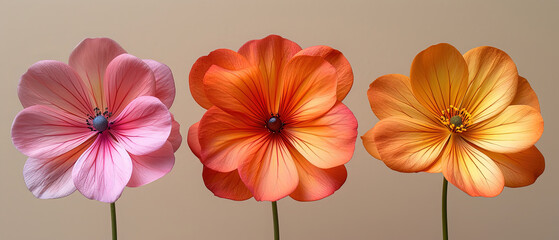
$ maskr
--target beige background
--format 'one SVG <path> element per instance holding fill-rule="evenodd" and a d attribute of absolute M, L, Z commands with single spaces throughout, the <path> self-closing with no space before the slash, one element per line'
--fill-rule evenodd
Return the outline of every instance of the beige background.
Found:
<path fill-rule="evenodd" d="M 559 239 L 559 168 L 557 144 L 558 129 L 556 123 L 559 113 L 557 104 L 559 37 L 559 1 L 383 1 L 220 1 L 132 1 L 128 2 L 76 1 L 2 1 L 0 5 L 0 96 L 1 100 L 0 221 L 0 239 L 110 239 L 109 205 L 87 199 L 77 192 L 69 197 L 55 200 L 36 200 L 24 185 L 22 170 L 26 157 L 17 151 L 11 143 L 10 130 L 14 116 L 22 109 L 15 93 L 18 80 L 31 64 L 40 60 L 53 59 L 66 62 L 71 51 L 83 38 L 104 36 L 113 38 L 129 52 L 139 57 L 155 59 L 170 66 L 175 76 L 177 95 L 172 111 L 182 125 L 181 132 L 185 138 L 188 127 L 200 119 L 204 112 L 190 96 L 187 81 L 190 68 L 197 58 L 219 48 L 237 49 L 248 40 L 263 38 L 269 34 L 279 34 L 300 44 L 303 48 L 319 44 L 332 46 L 342 51 L 352 64 L 355 75 L 354 85 L 345 102 L 358 118 L 360 136 L 378 121 L 368 106 L 366 92 L 369 82 L 382 75 L 392 73 L 408 74 L 413 57 L 428 46 L 441 42 L 451 43 L 463 53 L 476 46 L 489 45 L 503 49 L 513 58 L 521 74 L 528 79 L 539 96 L 546 125 L 544 134 L 537 145 L 546 157 L 546 170 L 534 185 L 517 189 L 506 188 L 500 196 L 491 199 L 470 197 L 453 186 L 449 188 L 449 211 L 450 235 L 452 239 Z M 278 201 L 282 239 L 440 239 L 440 214 L 441 174 L 405 174 L 391 171 L 381 162 L 368 155 L 358 139 L 354 157 L 347 165 L 349 174 L 346 184 L 332 196 L 317 202 L 303 203 L 287 198 Z M 170 174 L 151 184 L 140 188 L 126 188 L 117 204 L 120 239 L 272 239 L 271 203 L 252 200 L 238 202 L 217 198 L 204 187 L 201 176 L 202 166 L 184 142 L 176 155 L 176 165 Z"/>

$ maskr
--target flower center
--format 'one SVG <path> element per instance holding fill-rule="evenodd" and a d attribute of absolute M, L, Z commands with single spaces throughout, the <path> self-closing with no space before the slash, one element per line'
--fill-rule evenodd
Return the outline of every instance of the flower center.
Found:
<path fill-rule="evenodd" d="M 465 108 L 459 109 L 451 105 L 448 109 L 442 111 L 442 114 L 440 118 L 441 123 L 448 127 L 452 132 L 460 133 L 466 131 L 468 126 L 471 124 L 471 115 L 467 112 Z"/>
<path fill-rule="evenodd" d="M 266 128 L 270 131 L 274 133 L 279 133 L 283 128 L 284 124 L 281 120 L 279 114 L 277 115 L 271 114 L 271 116 L 266 123 Z"/>
<path fill-rule="evenodd" d="M 95 112 L 95 116 L 88 115 L 88 119 L 86 119 L 86 124 L 87 122 L 88 128 L 92 131 L 96 131 L 100 133 L 101 133 L 106 130 L 110 129 L 110 124 L 113 124 L 107 120 L 112 116 L 112 113 L 108 111 L 107 107 L 104 112 L 100 112 L 99 108 L 95 108 L 94 110 Z"/>

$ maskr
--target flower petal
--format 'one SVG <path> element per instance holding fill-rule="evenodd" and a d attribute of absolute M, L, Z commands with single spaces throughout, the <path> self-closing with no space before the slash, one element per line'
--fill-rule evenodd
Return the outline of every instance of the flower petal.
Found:
<path fill-rule="evenodd" d="M 187 140 L 189 147 L 195 156 L 201 159 L 201 147 L 199 139 L 199 128 L 200 122 L 198 122 L 190 126 L 188 133 Z"/>
<path fill-rule="evenodd" d="M 504 187 L 504 178 L 502 173 L 498 166 L 487 156 L 465 141 L 459 136 L 453 136 L 450 141 L 448 146 L 445 150 L 442 157 L 443 161 L 443 174 L 446 179 L 454 185 L 471 196 L 493 197 L 500 194 Z"/>
<path fill-rule="evenodd" d="M 42 105 L 34 105 L 23 110 L 15 117 L 12 128 L 12 140 L 16 148 L 25 155 L 35 158 L 46 159 L 57 157 L 72 150 L 80 145 L 97 133 L 87 128 L 85 118 L 80 118 L 58 109 Z"/>
<path fill-rule="evenodd" d="M 167 141 L 171 143 L 173 148 L 173 151 L 176 152 L 181 145 L 182 143 L 182 136 L 180 133 L 180 124 L 174 119 L 174 115 L 172 113 L 171 116 L 172 125 L 170 134 L 167 140 Z"/>
<path fill-rule="evenodd" d="M 316 201 L 331 195 L 343 185 L 347 177 L 347 171 L 344 165 L 326 169 L 318 168 L 309 162 L 301 155 L 296 152 L 292 152 L 299 176 L 299 183 L 297 187 L 289 196 L 298 201 Z"/>
<path fill-rule="evenodd" d="M 511 105 L 527 105 L 532 107 L 536 109 L 541 112 L 538 98 L 535 92 L 531 87 L 527 80 L 519 75 L 518 82 L 517 92 L 515 96 L 515 97 L 511 103 Z"/>
<path fill-rule="evenodd" d="M 171 171 L 173 167 L 175 162 L 175 158 L 173 148 L 170 142 L 166 142 L 161 148 L 153 152 L 149 153 L 145 155 L 138 156 L 130 154 L 133 170 L 129 181 L 127 184 L 128 187 L 138 187 L 152 182 L 162 177 Z"/>
<path fill-rule="evenodd" d="M 297 188 L 299 181 L 298 172 L 291 154 L 283 139 L 277 135 L 268 138 L 266 142 L 262 144 L 262 147 L 256 149 L 259 151 L 252 155 L 239 165 L 239 174 L 242 180 L 253 195 L 257 201 L 276 201 L 292 193 Z"/>
<path fill-rule="evenodd" d="M 171 107 L 174 101 L 176 92 L 174 78 L 171 69 L 166 65 L 156 61 L 148 59 L 143 59 L 144 63 L 148 65 L 154 74 L 156 86 L 155 91 L 155 97 L 159 98 L 162 102 L 164 104 L 169 108 Z"/>
<path fill-rule="evenodd" d="M 451 45 L 444 43 L 434 45 L 419 53 L 413 60 L 410 72 L 411 86 L 414 94 L 419 102 L 433 114 L 437 118 L 440 116 L 442 111 L 447 109 L 450 105 L 459 106 L 467 89 L 468 81 L 468 67 L 459 51 Z"/>
<path fill-rule="evenodd" d="M 154 96 L 156 88 L 154 75 L 149 66 L 140 59 L 134 56 L 127 54 L 122 54 L 115 58 L 107 67 L 103 84 L 104 88 L 105 100 L 106 105 L 102 107 L 108 107 L 109 111 L 116 115 L 117 115 L 133 100 L 141 96 Z"/>
<path fill-rule="evenodd" d="M 373 138 L 378 150 L 381 160 L 391 169 L 402 172 L 416 172 L 423 171 L 431 166 L 439 157 L 450 136 L 450 132 L 442 127 L 437 125 L 411 118 L 399 116 L 396 116 L 383 119 L 374 126 Z"/>
<path fill-rule="evenodd" d="M 85 84 L 89 89 L 93 97 L 94 105 L 98 106 L 102 106 L 103 102 L 103 79 L 105 75 L 105 71 L 110 62 L 117 56 L 126 52 L 120 45 L 111 39 L 107 38 L 89 38 L 84 40 L 74 49 L 69 58 L 69 64 L 76 72 L 85 83 Z"/>
<path fill-rule="evenodd" d="M 72 178 L 72 167 L 85 150 L 96 140 L 93 137 L 74 149 L 60 156 L 50 159 L 46 159 L 30 158 L 26 161 L 23 172 L 24 179 L 27 186 L 34 196 L 41 199 L 61 198 L 69 195 L 76 190 Z"/>
<path fill-rule="evenodd" d="M 93 108 L 91 102 L 89 91 L 83 82 L 75 72 L 67 65 L 57 61 L 48 60 L 38 62 L 32 65 L 28 70 L 21 78 L 18 88 L 18 95 L 21 102 L 25 108 L 34 105 L 43 105 L 52 106 L 64 110 L 68 113 L 84 118 L 93 113 Z"/>
<path fill-rule="evenodd" d="M 333 66 L 323 59 L 319 57 L 301 55 L 294 57 L 287 64 L 281 74 L 280 78 L 283 84 L 278 88 L 278 92 L 282 94 L 280 99 L 279 114 L 285 117 L 284 122 L 290 123 L 295 122 L 312 120 L 328 112 L 336 103 L 336 70 Z"/>
<path fill-rule="evenodd" d="M 524 150 L 534 145 L 543 133 L 544 125 L 542 117 L 538 110 L 526 105 L 511 105 L 499 114 L 494 117 L 480 123 L 473 125 L 462 134 L 465 139 L 477 146 L 489 151 L 503 153 L 512 153 Z"/>
<path fill-rule="evenodd" d="M 163 105 L 159 99 L 151 96 L 143 96 L 135 99 L 115 118 L 110 127 L 112 134 L 125 149 L 132 154 L 137 155 L 145 155 L 161 148 L 167 140 L 170 134 L 172 126 L 171 115 L 165 105 Z"/>
<path fill-rule="evenodd" d="M 496 48 L 490 47 L 480 47 L 469 50 L 464 56 L 468 65 L 470 81 L 462 106 L 468 110 L 472 117 L 472 122 L 480 122 L 493 116 L 499 113 L 509 106 L 516 94 L 518 82 L 518 76 L 516 66 L 510 57 L 504 52 Z"/>
<path fill-rule="evenodd" d="M 378 149 L 374 140 L 374 137 L 375 127 L 374 127 L 369 130 L 362 136 L 361 137 L 363 144 L 367 152 L 375 158 L 379 160 L 380 160 L 380 156 L 378 150 Z"/>
<path fill-rule="evenodd" d="M 201 145 L 200 158 L 202 162 L 205 166 L 217 171 L 224 172 L 229 172 L 237 169 L 240 164 L 248 159 L 260 148 L 264 141 L 264 137 L 269 132 L 262 126 L 252 126 L 248 125 L 240 119 L 234 116 L 229 114 L 214 106 L 207 111 L 202 118 L 199 124 L 198 131 L 199 144 Z M 195 150 L 195 128 L 192 126 L 189 133 L 189 140 L 191 149 Z"/>
<path fill-rule="evenodd" d="M 121 144 L 113 140 L 108 133 L 100 134 L 95 141 L 80 157 L 74 166 L 72 173 L 72 178 L 77 189 L 87 198 L 105 202 L 114 202 L 119 198 L 124 188 L 130 179 L 132 172 L 132 162 L 129 155 Z"/>
<path fill-rule="evenodd" d="M 483 152 L 491 158 L 498 166 L 503 174 L 505 181 L 505 186 L 510 187 L 524 187 L 533 184 L 540 175 L 544 172 L 545 166 L 545 162 L 543 154 L 534 146 L 520 152 L 506 154 L 484 151 Z"/>
<path fill-rule="evenodd" d="M 238 70 L 246 68 L 250 65 L 243 56 L 229 49 L 219 49 L 212 52 L 207 56 L 200 57 L 192 66 L 189 76 L 189 83 L 191 94 L 197 103 L 204 108 L 209 109 L 213 104 L 207 97 L 204 88 L 203 80 L 206 73 L 211 66 L 215 65 L 228 70 Z"/>
<path fill-rule="evenodd" d="M 202 174 L 205 186 L 216 196 L 237 201 L 241 201 L 246 200 L 252 197 L 252 193 L 248 189 L 242 181 L 237 170 L 234 170 L 230 172 L 221 172 L 215 171 L 209 168 L 204 166 Z"/>
<path fill-rule="evenodd" d="M 349 92 L 353 84 L 354 77 L 353 72 L 351 66 L 349 62 L 341 52 L 328 46 L 315 46 L 303 49 L 294 56 L 303 55 L 318 56 L 323 58 L 331 64 L 336 69 L 337 77 L 337 100 L 342 101 L 346 96 Z"/>
<path fill-rule="evenodd" d="M 398 74 L 389 74 L 378 78 L 370 84 L 367 94 L 371 108 L 377 117 L 381 119 L 392 116 L 405 116 L 426 121 L 431 121 L 435 120 L 438 125 L 439 119 L 434 119 L 432 114 L 419 103 L 413 94 L 409 78 L 406 76 Z"/>
<path fill-rule="evenodd" d="M 351 111 L 343 103 L 339 102 L 323 116 L 310 121 L 301 122 L 291 125 L 286 125 L 284 130 L 282 131 L 296 150 L 307 160 L 314 165 L 320 168 L 330 168 L 345 164 L 350 160 L 354 152 L 357 133 L 357 121 Z"/>

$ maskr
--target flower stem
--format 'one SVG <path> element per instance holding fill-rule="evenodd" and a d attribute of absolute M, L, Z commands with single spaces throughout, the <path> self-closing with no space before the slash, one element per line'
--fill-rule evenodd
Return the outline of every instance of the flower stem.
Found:
<path fill-rule="evenodd" d="M 111 203 L 110 204 L 111 217 L 112 231 L 112 238 L 113 240 L 117 240 L 117 235 L 116 210 L 115 203 L 113 202 Z"/>
<path fill-rule="evenodd" d="M 280 239 L 279 234 L 279 222 L 277 206 L 277 202 L 275 201 L 273 201 L 272 204 L 273 217 L 274 231 L 274 240 L 278 240 Z"/>
<path fill-rule="evenodd" d="M 447 191 L 448 181 L 444 177 L 443 175 L 443 180 L 442 199 L 442 224 L 443 240 L 448 240 L 448 233 L 447 214 Z"/>

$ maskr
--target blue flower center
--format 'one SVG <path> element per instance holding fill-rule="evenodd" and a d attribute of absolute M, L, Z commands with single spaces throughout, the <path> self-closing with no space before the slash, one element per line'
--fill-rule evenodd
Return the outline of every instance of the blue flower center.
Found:
<path fill-rule="evenodd" d="M 98 132 L 102 132 L 106 130 L 107 130 L 109 122 L 108 121 L 106 117 L 102 115 L 98 115 L 93 119 L 92 124 L 96 131 L 97 130 Z"/>

